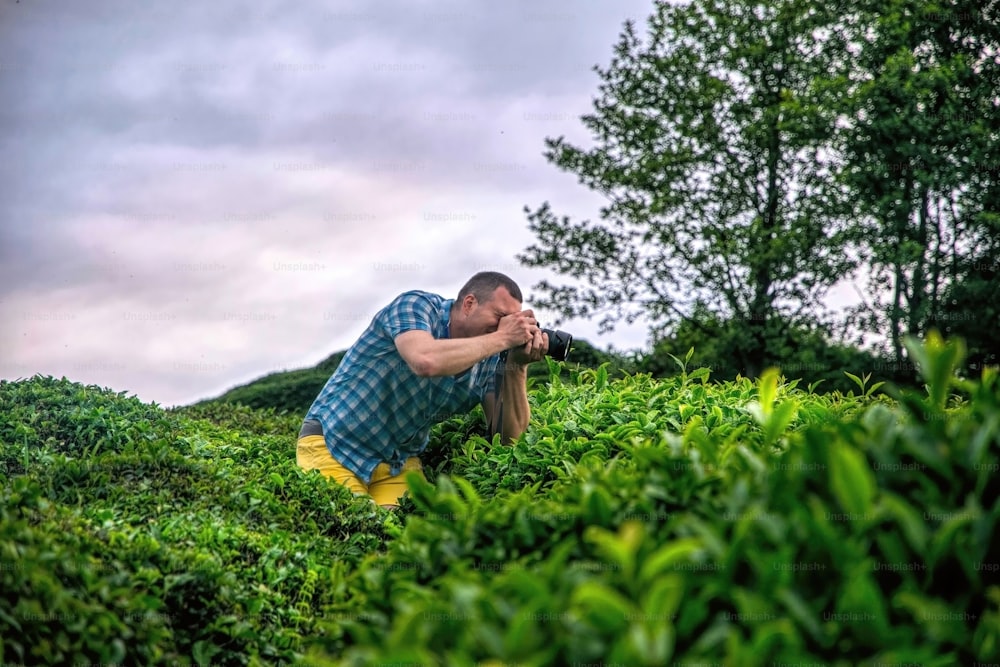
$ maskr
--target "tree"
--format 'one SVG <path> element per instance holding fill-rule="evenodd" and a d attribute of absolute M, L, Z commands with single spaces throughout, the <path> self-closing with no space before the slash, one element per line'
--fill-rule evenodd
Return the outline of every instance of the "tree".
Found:
<path fill-rule="evenodd" d="M 886 332 L 897 364 L 903 364 L 903 335 L 924 335 L 929 329 L 965 315 L 950 302 L 995 292 L 969 267 L 980 262 L 983 243 L 996 248 L 997 185 L 1000 79 L 996 74 L 1000 49 L 1000 26 L 995 3 L 982 4 L 979 0 L 957 0 L 941 5 L 915 0 L 875 0 L 857 5 L 850 38 L 856 66 L 845 85 L 846 117 L 841 121 L 845 167 L 841 177 L 854 193 L 858 219 L 865 229 L 865 257 L 870 266 L 871 301 L 856 310 L 862 329 Z M 971 276 L 981 283 L 972 293 L 960 283 Z"/>
<path fill-rule="evenodd" d="M 755 375 L 769 363 L 769 337 L 815 316 L 814 309 L 828 288 L 855 265 L 844 247 L 848 240 L 843 191 L 832 176 L 839 168 L 827 146 L 834 129 L 832 106 L 815 82 L 845 66 L 835 4 L 803 0 L 706 0 L 680 6 L 658 1 L 648 24 L 648 39 L 640 40 L 632 23 L 627 22 L 608 69 L 595 68 L 603 82 L 592 113 L 581 118 L 596 142 L 590 150 L 572 146 L 561 137 L 547 140 L 547 159 L 608 199 L 597 222 L 572 223 L 567 216 L 557 217 L 547 202 L 527 215 L 538 242 L 517 257 L 528 266 L 553 268 L 556 272 L 588 283 L 587 287 L 538 283 L 544 295 L 535 302 L 565 317 L 602 315 L 601 331 L 645 317 L 658 334 L 681 322 L 692 321 L 708 336 L 715 335 L 710 319 L 692 319 L 702 309 L 745 326 L 746 344 L 738 352 L 745 375 Z"/>
<path fill-rule="evenodd" d="M 936 313 L 929 324 L 947 337 L 960 336 L 965 340 L 967 349 L 965 371 L 972 377 L 978 377 L 985 366 L 1000 366 L 1000 256 L 995 250 L 990 253 L 977 253 L 972 259 L 963 261 L 958 272 L 958 278 L 946 288 L 940 311 Z"/>

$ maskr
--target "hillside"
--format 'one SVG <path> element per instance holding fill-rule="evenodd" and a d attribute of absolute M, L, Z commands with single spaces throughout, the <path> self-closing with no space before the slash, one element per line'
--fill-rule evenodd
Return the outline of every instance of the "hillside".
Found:
<path fill-rule="evenodd" d="M 304 415 L 347 351 L 343 350 L 334 353 L 312 367 L 271 373 L 246 384 L 235 387 L 215 398 L 200 401 L 194 405 L 206 405 L 219 403 L 239 404 L 254 408 L 265 409 L 269 408 L 299 415 Z M 599 350 L 584 340 L 574 340 L 567 363 L 560 371 L 565 378 L 571 371 L 586 368 L 596 368 L 603 363 L 609 363 L 616 369 L 628 367 L 628 361 L 617 355 Z M 536 383 L 548 382 L 549 370 L 543 362 L 529 367 L 529 377 Z"/>
<path fill-rule="evenodd" d="M 257 409 L 273 409 L 302 416 L 306 411 L 335 370 L 346 351 L 338 351 L 311 367 L 270 373 L 250 382 L 230 389 L 218 397 L 201 401 L 194 405 L 202 406 L 216 404 L 238 404 Z"/>
<path fill-rule="evenodd" d="M 1000 661 L 1000 545 L 995 538 L 1000 509 L 1000 388 L 994 369 L 975 382 L 956 379 L 961 346 L 933 340 L 911 350 L 927 380 L 927 391 L 878 396 L 862 382 L 858 392 L 814 394 L 767 372 L 759 381 L 712 382 L 704 368 L 660 381 L 644 374 L 611 379 L 605 367 L 558 375 L 531 391 L 532 425 L 511 447 L 482 438 L 478 411 L 437 425 L 425 463 L 427 482 L 411 478 L 411 495 L 394 515 L 294 465 L 295 416 L 221 403 L 166 410 L 111 390 L 42 376 L 0 384 L 0 660 L 2 664 L 271 665 L 564 665 L 985 664 Z"/>

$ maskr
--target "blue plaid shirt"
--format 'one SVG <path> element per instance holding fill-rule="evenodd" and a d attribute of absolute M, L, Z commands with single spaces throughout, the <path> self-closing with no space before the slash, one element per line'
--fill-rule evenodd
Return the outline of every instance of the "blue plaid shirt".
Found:
<path fill-rule="evenodd" d="M 403 293 L 375 315 L 368 327 L 350 348 L 308 411 L 305 418 L 320 421 L 327 446 L 334 458 L 368 484 L 374 470 L 382 462 L 390 463 L 390 474 L 397 475 L 408 457 L 420 455 L 427 447 L 430 428 L 440 421 L 470 410 L 493 391 L 500 355 L 492 355 L 459 375 L 427 378 L 417 376 L 398 352 L 393 340 L 401 333 L 416 329 L 428 331 L 437 339 L 449 338 L 450 311 L 454 301 L 428 292 L 414 290 Z"/>

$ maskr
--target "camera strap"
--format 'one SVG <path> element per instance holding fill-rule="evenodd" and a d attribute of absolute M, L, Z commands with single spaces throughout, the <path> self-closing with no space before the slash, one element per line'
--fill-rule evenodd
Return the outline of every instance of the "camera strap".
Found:
<path fill-rule="evenodd" d="M 508 352 L 506 350 L 500 353 L 500 358 L 495 375 L 494 382 L 494 395 L 495 397 L 493 418 L 490 423 L 490 435 L 491 441 L 494 434 L 498 432 L 502 433 L 502 428 L 503 424 L 502 387 L 504 379 L 507 356 Z M 496 425 L 496 430 L 493 430 L 493 425 Z"/>

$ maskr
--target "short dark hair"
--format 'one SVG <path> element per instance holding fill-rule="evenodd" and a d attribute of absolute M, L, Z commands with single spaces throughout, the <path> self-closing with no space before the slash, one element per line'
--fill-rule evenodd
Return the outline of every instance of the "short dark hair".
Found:
<path fill-rule="evenodd" d="M 517 284 L 510 278 L 502 273 L 490 271 L 483 271 L 472 276 L 460 290 L 456 302 L 457 307 L 468 294 L 474 295 L 478 302 L 484 303 L 488 302 L 497 288 L 505 287 L 511 296 L 519 302 L 523 301 L 521 292 Z"/>

